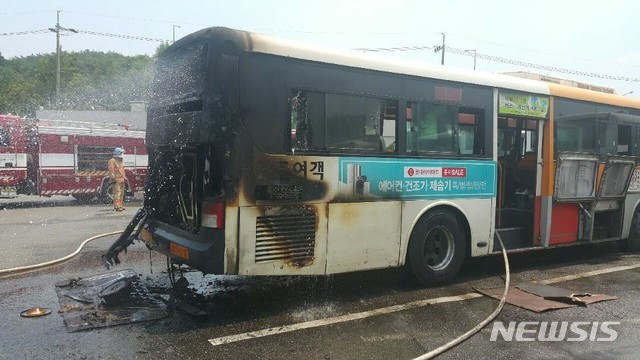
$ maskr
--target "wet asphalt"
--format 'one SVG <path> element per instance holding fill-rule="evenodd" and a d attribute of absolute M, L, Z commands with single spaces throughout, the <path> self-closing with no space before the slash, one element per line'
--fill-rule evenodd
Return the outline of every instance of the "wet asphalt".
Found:
<path fill-rule="evenodd" d="M 196 272 L 184 272 L 189 291 L 181 296 L 183 306 L 172 307 L 169 316 L 161 320 L 68 333 L 63 322 L 54 283 L 72 278 L 86 277 L 107 272 L 99 257 L 116 237 L 112 236 L 88 243 L 78 256 L 61 264 L 31 272 L 0 277 L 0 359 L 374 359 L 410 359 L 439 346 L 466 331 L 485 318 L 498 304 L 497 300 L 481 297 L 420 307 L 278 334 L 213 346 L 208 340 L 265 329 L 279 329 L 283 325 L 302 324 L 383 309 L 420 300 L 472 293 L 474 287 L 488 288 L 502 286 L 503 267 L 500 256 L 468 261 L 457 283 L 445 287 L 422 289 L 411 283 L 401 271 L 394 269 L 321 277 L 250 277 L 202 275 Z M 497 321 L 617 321 L 618 339 L 611 342 L 586 341 L 526 342 L 490 341 L 492 323 L 466 342 L 442 355 L 441 359 L 504 359 L 527 358 L 637 359 L 640 352 L 640 286 L 640 268 L 560 282 L 554 285 L 575 290 L 619 296 L 618 300 L 537 314 L 507 304 Z M 66 203 L 61 206 L 15 205 L 0 211 L 0 269 L 49 260 L 74 251 L 84 239 L 100 233 L 122 229 L 135 212 L 135 202 L 123 213 L 113 213 L 103 204 Z M 604 269 L 638 264 L 639 255 L 619 252 L 614 243 L 536 252 L 510 256 L 513 283 L 546 279 Z M 156 296 L 169 299 L 172 291 L 167 275 L 165 258 L 147 251 L 143 245 L 136 244 L 120 257 L 123 263 L 114 270 L 133 269 Z M 33 306 L 52 308 L 52 314 L 39 318 L 20 318 L 20 312 Z M 200 316 L 193 315 L 193 307 L 203 312 Z"/>

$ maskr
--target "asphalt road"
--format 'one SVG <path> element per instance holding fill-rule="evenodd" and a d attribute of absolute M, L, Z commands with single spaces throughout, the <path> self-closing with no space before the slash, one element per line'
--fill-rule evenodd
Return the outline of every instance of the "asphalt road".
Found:
<path fill-rule="evenodd" d="M 163 320 L 68 333 L 58 312 L 60 308 L 53 283 L 72 278 L 90 276 L 106 272 L 99 257 L 116 237 L 94 240 L 76 257 L 59 265 L 23 274 L 0 277 L 0 359 L 176 359 L 411 359 L 439 346 L 474 326 L 492 312 L 498 301 L 476 295 L 473 288 L 501 287 L 503 271 L 500 257 L 476 259 L 467 263 L 458 281 L 446 287 L 422 289 L 409 284 L 398 270 L 375 271 L 327 277 L 256 277 L 218 276 L 184 273 L 194 294 L 190 303 L 207 314 L 195 317 L 178 308 Z M 510 256 L 513 283 L 573 276 L 554 285 L 578 291 L 615 295 L 618 300 L 538 314 L 508 305 L 496 320 L 507 324 L 512 321 L 552 321 L 621 322 L 614 326 L 618 336 L 615 341 L 561 341 L 555 342 L 490 340 L 492 324 L 463 344 L 442 355 L 442 359 L 582 358 L 587 359 L 637 359 L 640 352 L 640 316 L 638 255 L 620 253 L 612 243 L 603 245 L 538 252 Z M 110 212 L 108 206 L 97 204 L 81 205 L 64 204 L 51 207 L 34 206 L 0 209 L 0 252 L 2 269 L 52 259 L 75 250 L 84 239 L 100 233 L 122 229 L 135 211 L 133 204 L 123 213 Z M 131 268 L 159 294 L 166 295 L 170 290 L 164 257 L 148 252 L 144 246 L 137 244 L 121 257 L 123 263 L 117 270 Z M 19 312 L 33 306 L 49 307 L 54 312 L 46 317 L 26 319 L 19 316 Z"/>

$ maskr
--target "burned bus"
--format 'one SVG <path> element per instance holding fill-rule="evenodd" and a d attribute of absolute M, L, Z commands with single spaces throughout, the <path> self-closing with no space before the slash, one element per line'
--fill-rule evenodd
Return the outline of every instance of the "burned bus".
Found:
<path fill-rule="evenodd" d="M 118 262 L 117 254 L 137 238 L 177 263 L 185 264 L 205 273 L 251 275 L 320 275 L 405 266 L 425 285 L 451 282 L 467 257 L 485 256 L 502 251 L 493 235 L 500 234 L 509 252 L 589 243 L 602 240 L 621 240 L 639 246 L 629 234 L 640 194 L 627 194 L 635 164 L 635 153 L 606 163 L 597 157 L 564 156 L 563 152 L 580 150 L 563 147 L 561 152 L 554 151 L 554 118 L 569 115 L 554 113 L 554 102 L 564 109 L 563 102 L 606 106 L 608 112 L 622 112 L 636 118 L 640 115 L 640 100 L 502 75 L 448 69 L 444 67 L 375 58 L 369 55 L 328 50 L 228 28 L 207 28 L 176 41 L 161 54 L 156 65 L 146 138 L 150 166 L 144 204 L 125 232 L 103 257 L 109 263 Z M 601 231 L 603 238 L 579 230 L 589 225 L 585 211 L 600 219 L 605 209 L 628 209 L 617 213 L 620 226 Z M 623 178 L 614 195 L 602 202 L 596 186 L 609 173 Z M 588 181 L 574 181 L 580 176 L 590 176 Z"/>

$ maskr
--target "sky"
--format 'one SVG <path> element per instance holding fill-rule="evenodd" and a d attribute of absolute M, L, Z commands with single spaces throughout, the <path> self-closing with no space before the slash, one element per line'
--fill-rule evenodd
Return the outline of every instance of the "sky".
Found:
<path fill-rule="evenodd" d="M 63 51 L 110 51 L 130 55 L 144 54 L 152 55 L 161 41 L 169 42 L 206 27 L 221 26 L 252 31 L 337 49 L 421 48 L 413 51 L 381 51 L 380 55 L 440 65 L 441 53 L 434 52 L 433 46 L 444 44 L 452 50 L 445 52 L 445 66 L 473 69 L 475 50 L 477 71 L 499 72 L 512 71 L 527 71 L 614 88 L 620 94 L 640 98 L 640 22 L 636 21 L 640 10 L 640 0 L 581 1 L 565 0 L 510 1 L 492 0 L 296 0 L 223 0 L 92 1 L 88 0 L 0 0 L 0 52 L 4 58 L 10 58 L 55 52 L 56 34 L 46 30 L 55 26 L 58 9 L 62 27 L 80 32 L 64 32 L 61 41 Z M 498 57 L 501 61 L 488 61 L 484 56 Z M 456 53 L 453 49 L 470 50 L 463 54 Z"/>

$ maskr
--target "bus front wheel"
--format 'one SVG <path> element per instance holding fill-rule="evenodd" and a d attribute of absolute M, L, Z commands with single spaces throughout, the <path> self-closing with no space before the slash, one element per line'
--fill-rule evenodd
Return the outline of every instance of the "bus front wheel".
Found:
<path fill-rule="evenodd" d="M 464 261 L 466 252 L 466 241 L 464 233 L 456 217 L 447 210 L 434 210 L 424 215 L 418 220 L 410 236 L 407 258 L 408 269 L 420 284 L 427 286 L 445 284 L 451 282 L 459 271 Z"/>

